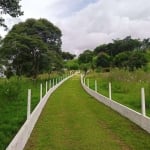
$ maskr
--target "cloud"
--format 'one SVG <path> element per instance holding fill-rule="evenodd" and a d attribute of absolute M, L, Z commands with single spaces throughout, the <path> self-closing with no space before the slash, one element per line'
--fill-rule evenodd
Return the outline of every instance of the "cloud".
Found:
<path fill-rule="evenodd" d="M 86 49 L 93 49 L 97 46 L 101 44 L 110 42 L 114 39 L 119 38 L 123 38 L 129 35 L 135 38 L 146 38 L 150 36 L 150 29 L 149 31 L 150 23 L 150 0 L 77 0 L 73 1 L 69 0 L 26 0 L 22 0 L 21 6 L 25 13 L 25 15 L 19 19 L 24 20 L 28 18 L 46 18 L 52 22 L 59 27 L 62 31 L 63 36 L 62 39 L 63 43 L 62 48 L 65 51 L 69 51 L 76 54 L 82 53 L 81 52 Z"/>
<path fill-rule="evenodd" d="M 64 34 L 63 39 L 63 49 L 72 51 L 76 53 L 81 53 L 83 50 L 88 49 L 92 49 L 101 44 L 111 42 L 113 38 L 114 39 L 119 38 L 123 38 L 129 35 L 130 35 L 135 38 L 145 38 L 149 37 L 150 33 L 149 26 L 150 28 L 150 1 L 148 0 L 112 0 L 100 0 L 96 2 L 88 5 L 88 6 L 81 10 L 77 12 L 74 16 L 70 16 L 69 18 L 62 20 L 61 21 L 59 25 L 62 29 Z"/>

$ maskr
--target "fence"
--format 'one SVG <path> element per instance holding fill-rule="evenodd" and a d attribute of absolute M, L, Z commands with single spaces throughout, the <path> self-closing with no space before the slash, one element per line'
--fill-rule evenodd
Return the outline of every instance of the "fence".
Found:
<path fill-rule="evenodd" d="M 111 83 L 109 83 L 109 98 L 106 97 L 98 93 L 97 92 L 97 83 L 95 80 L 95 91 L 89 88 L 89 78 L 86 86 L 85 81 L 85 77 L 84 79 L 82 74 L 81 76 L 81 82 L 82 86 L 87 93 L 91 95 L 91 96 L 95 98 L 100 102 L 106 105 L 119 113 L 123 116 L 127 118 L 136 124 L 149 133 L 150 133 L 150 118 L 145 115 L 145 97 L 144 90 L 142 87 L 141 92 L 141 98 L 142 110 L 142 114 L 131 109 L 119 103 L 116 103 L 118 102 L 112 100 L 111 95 Z"/>
<path fill-rule="evenodd" d="M 14 138 L 11 142 L 6 149 L 7 150 L 23 150 L 24 147 L 28 139 L 29 138 L 32 131 L 41 113 L 50 95 L 64 82 L 73 76 L 74 75 L 71 75 L 63 79 L 61 77 L 60 82 L 58 82 L 57 78 L 55 83 L 54 79 L 52 84 L 51 80 L 49 84 L 50 89 L 48 91 L 48 84 L 46 81 L 46 93 L 44 97 L 42 97 L 42 83 L 40 86 L 40 101 L 32 113 L 30 115 L 31 98 L 31 91 L 29 88 L 28 93 L 28 98 L 27 115 L 27 119 L 23 125 Z"/>

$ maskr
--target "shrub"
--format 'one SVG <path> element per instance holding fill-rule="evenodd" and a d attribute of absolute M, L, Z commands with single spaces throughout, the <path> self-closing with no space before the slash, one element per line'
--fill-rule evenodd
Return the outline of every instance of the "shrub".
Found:
<path fill-rule="evenodd" d="M 3 83 L 1 84 L 0 85 L 0 94 L 4 99 L 13 100 L 14 100 L 18 99 L 20 91 L 21 91 L 21 87 L 20 83 L 18 83 L 15 81 L 6 81 L 4 85 Z"/>

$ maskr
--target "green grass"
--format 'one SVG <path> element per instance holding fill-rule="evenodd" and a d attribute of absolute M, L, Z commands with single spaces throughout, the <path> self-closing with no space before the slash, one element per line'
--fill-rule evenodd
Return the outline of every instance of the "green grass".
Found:
<path fill-rule="evenodd" d="M 40 99 L 40 83 L 43 83 L 43 97 L 45 94 L 45 83 L 47 79 L 43 77 L 38 79 L 37 81 L 33 81 L 32 79 L 25 78 L 23 77 L 19 80 L 18 78 L 14 77 L 9 80 L 4 79 L 0 79 L 0 150 L 4 150 L 8 145 L 12 139 L 16 134 L 20 127 L 22 126 L 26 119 L 27 109 L 27 93 L 28 89 L 31 89 L 32 90 L 32 94 L 31 105 L 32 111 L 38 103 Z"/>
<path fill-rule="evenodd" d="M 35 127 L 27 144 L 26 145 L 25 150 L 87 150 L 119 150 L 121 149 L 126 150 L 131 149 L 142 150 L 146 150 L 150 149 L 150 135 L 125 118 L 124 118 L 117 113 L 97 101 L 87 94 L 82 88 L 79 80 L 79 76 L 76 76 L 71 79 L 67 81 L 52 94 L 49 99 Z"/>
<path fill-rule="evenodd" d="M 112 86 L 112 99 L 135 110 L 139 112 L 141 112 L 141 88 L 144 87 L 145 89 L 146 101 L 146 105 L 147 115 L 150 116 L 150 73 L 145 73 L 141 71 L 131 72 L 124 71 L 120 70 L 113 70 L 112 72 L 108 73 L 93 73 L 88 74 L 87 78 L 89 78 L 90 82 L 90 88 L 94 89 L 94 84 L 95 80 L 97 80 L 98 88 L 98 92 L 108 97 L 108 83 L 111 82 Z"/>

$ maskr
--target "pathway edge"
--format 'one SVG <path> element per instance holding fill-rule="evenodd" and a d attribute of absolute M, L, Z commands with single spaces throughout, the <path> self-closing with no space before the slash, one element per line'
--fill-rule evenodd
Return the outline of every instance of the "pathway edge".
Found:
<path fill-rule="evenodd" d="M 75 76 L 73 75 L 75 74 L 71 75 L 64 79 L 52 88 L 50 89 L 49 90 L 47 93 L 37 105 L 31 115 L 29 119 L 25 121 L 25 122 L 15 136 L 10 143 L 6 149 L 7 150 L 23 150 L 29 138 L 36 123 L 42 111 L 50 96 L 55 90 L 67 80 L 72 77 Z"/>
<path fill-rule="evenodd" d="M 144 116 L 140 113 L 135 111 L 132 109 L 128 108 L 128 107 L 121 104 L 113 100 L 106 97 L 99 93 L 98 93 L 91 89 L 87 86 L 84 84 L 83 79 L 83 75 L 81 75 L 81 84 L 84 90 L 90 95 L 100 102 L 109 107 L 123 116 L 127 118 L 131 121 L 133 122 L 140 127 L 149 133 L 150 133 L 150 117 Z"/>

